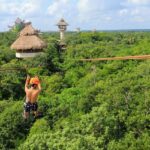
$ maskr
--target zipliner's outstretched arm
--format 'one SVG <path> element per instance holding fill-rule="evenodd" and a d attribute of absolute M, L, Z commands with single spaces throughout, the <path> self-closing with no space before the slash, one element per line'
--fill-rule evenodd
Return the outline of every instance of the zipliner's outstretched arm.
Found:
<path fill-rule="evenodd" d="M 30 76 L 28 74 L 26 79 L 25 86 L 25 91 L 27 94 L 29 84 L 30 82 Z M 29 116 L 29 112 L 26 112 L 27 105 L 28 104 L 24 103 L 24 110 L 25 108 L 23 115 L 24 119 L 27 119 Z"/>
<path fill-rule="evenodd" d="M 25 93 L 28 89 L 28 87 L 30 80 L 30 76 L 28 74 L 26 79 L 25 86 Z"/>

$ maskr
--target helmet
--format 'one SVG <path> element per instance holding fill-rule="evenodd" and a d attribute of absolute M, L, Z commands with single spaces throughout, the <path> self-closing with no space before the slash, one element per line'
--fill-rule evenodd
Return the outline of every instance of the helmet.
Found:
<path fill-rule="evenodd" d="M 40 81 L 39 80 L 37 77 L 34 77 L 30 79 L 30 84 L 34 84 L 38 85 Z"/>

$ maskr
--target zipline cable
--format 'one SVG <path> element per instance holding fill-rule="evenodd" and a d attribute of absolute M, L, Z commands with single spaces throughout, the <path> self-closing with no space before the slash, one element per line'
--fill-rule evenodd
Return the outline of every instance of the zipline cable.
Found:
<path fill-rule="evenodd" d="M 114 60 L 143 60 L 150 59 L 150 55 L 141 55 L 137 56 L 129 56 L 119 57 L 115 57 L 101 58 L 94 58 L 84 59 L 80 59 L 80 61 L 101 61 Z"/>
<path fill-rule="evenodd" d="M 118 57 L 114 57 L 100 58 L 89 58 L 85 59 L 87 58 L 79 59 L 75 59 L 73 60 L 82 61 L 102 61 L 117 60 L 145 60 L 150 59 L 150 55 L 139 55 L 137 56 L 130 56 Z M 27 71 L 27 68 L 25 67 L 0 67 L 0 72 L 3 71 L 17 71 L 22 70 L 23 71 Z"/>

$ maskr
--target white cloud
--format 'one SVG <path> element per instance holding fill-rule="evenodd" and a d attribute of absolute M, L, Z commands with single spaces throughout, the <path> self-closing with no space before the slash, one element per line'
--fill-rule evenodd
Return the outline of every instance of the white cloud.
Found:
<path fill-rule="evenodd" d="M 70 1 L 68 0 L 56 0 L 54 1 L 49 5 L 48 10 L 48 14 L 52 16 L 52 15 L 61 17 L 66 14 L 67 14 L 67 13 L 70 8 L 69 9 L 70 3 Z"/>
<path fill-rule="evenodd" d="M 150 13 L 150 8 L 148 7 L 137 7 L 131 10 L 131 12 L 132 15 L 138 15 L 144 17 L 148 17 L 149 19 Z"/>
<path fill-rule="evenodd" d="M 129 10 L 125 8 L 120 10 L 119 11 L 119 15 L 122 16 L 127 15 L 129 11 Z"/>
<path fill-rule="evenodd" d="M 15 1 L 0 0 L 0 13 L 3 14 L 16 15 L 21 16 L 25 16 L 33 14 L 37 12 L 40 8 L 40 2 L 42 1 L 38 0 L 39 1 L 33 0 L 26 0 L 22 2 L 18 1 L 15 0 Z"/>
<path fill-rule="evenodd" d="M 69 24 L 68 30 L 69 29 L 71 30 L 77 27 L 89 29 L 95 28 L 99 29 L 126 28 L 132 28 L 137 27 L 150 28 L 150 0 L 0 0 L 0 18 L 1 22 L 0 26 L 0 30 L 6 28 L 8 24 L 12 24 L 17 17 L 19 17 L 23 19 L 32 21 L 33 25 L 44 30 L 49 30 L 53 29 L 56 30 L 57 28 L 55 25 L 62 16 Z"/>
<path fill-rule="evenodd" d="M 77 4 L 78 16 L 78 17 L 81 22 L 83 22 L 88 21 L 86 22 L 93 20 L 93 19 L 97 19 L 101 14 L 101 10 L 103 10 L 103 5 L 100 3 L 103 1 L 99 0 L 92 0 L 94 1 L 88 0 L 79 0 Z"/>
<path fill-rule="evenodd" d="M 96 0 L 90 1 L 92 0 L 79 0 L 77 5 L 79 13 L 92 13 L 92 11 L 102 10 L 103 8 L 102 0 Z"/>
<path fill-rule="evenodd" d="M 119 15 L 122 16 L 128 15 L 128 17 L 133 16 L 142 16 L 142 17 L 146 16 L 150 16 L 150 11 L 149 7 L 133 7 L 129 8 L 126 8 L 119 10 Z"/>
<path fill-rule="evenodd" d="M 140 5 L 145 5 L 150 4 L 150 0 L 128 0 L 127 2 L 131 4 Z"/>
<path fill-rule="evenodd" d="M 138 8 L 134 8 L 136 9 L 131 10 L 130 14 L 131 12 L 131 15 L 135 16 L 141 14 L 139 13 L 143 13 L 139 11 L 141 10 Z"/>
<path fill-rule="evenodd" d="M 114 0 L 116 1 L 108 0 L 78 0 L 77 7 L 78 11 L 78 15 L 81 22 L 86 22 L 84 21 L 88 22 L 93 21 L 100 19 L 104 20 L 105 21 L 109 21 L 113 19 L 110 19 L 112 15 L 112 14 L 116 13 L 118 9 L 120 9 L 122 1 L 125 1 L 123 0 Z"/>
<path fill-rule="evenodd" d="M 106 15 L 105 20 L 109 22 L 110 21 L 112 20 L 112 17 L 108 16 L 107 17 Z"/>
<path fill-rule="evenodd" d="M 150 20 L 149 18 L 150 14 L 150 0 L 126 0 L 123 4 L 122 2 L 123 6 L 122 4 L 123 8 L 121 9 L 120 9 L 118 13 L 121 18 L 126 20 L 129 23 L 144 23 L 142 24 L 146 23 L 145 24 Z"/>
<path fill-rule="evenodd" d="M 46 14 L 47 14 L 51 17 L 49 17 L 49 23 L 50 21 L 52 25 L 56 24 L 59 20 L 60 18 L 64 18 L 67 23 L 69 24 L 68 29 L 75 28 L 78 26 L 77 8 L 77 4 L 76 0 L 52 0 L 50 4 L 49 3 L 48 8 Z M 56 26 L 55 28 L 57 28 Z"/>

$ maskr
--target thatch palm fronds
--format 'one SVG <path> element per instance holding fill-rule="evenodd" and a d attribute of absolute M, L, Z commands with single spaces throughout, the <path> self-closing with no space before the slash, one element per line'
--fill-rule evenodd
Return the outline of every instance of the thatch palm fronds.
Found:
<path fill-rule="evenodd" d="M 34 35 L 30 35 L 32 36 L 21 36 L 11 45 L 11 49 L 21 50 L 24 51 L 32 49 L 34 50 L 38 49 L 37 50 L 42 49 L 47 46 L 46 45 L 39 37 L 38 37 Z"/>
<path fill-rule="evenodd" d="M 30 50 L 36 50 L 34 51 L 38 50 L 37 51 L 41 50 L 46 47 L 46 45 L 38 36 L 38 31 L 33 28 L 31 24 L 27 24 L 25 28 L 20 32 L 20 35 L 16 41 L 11 45 L 11 49 L 14 49 L 18 51 L 26 52 Z"/>

